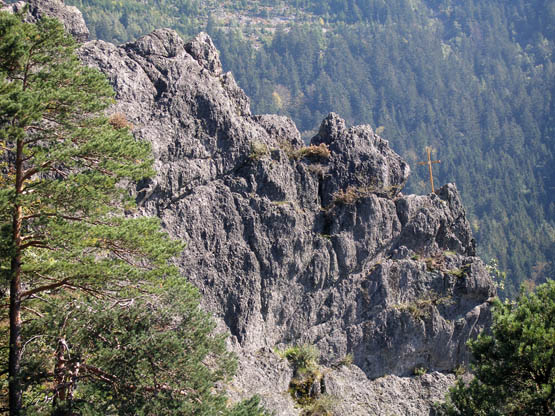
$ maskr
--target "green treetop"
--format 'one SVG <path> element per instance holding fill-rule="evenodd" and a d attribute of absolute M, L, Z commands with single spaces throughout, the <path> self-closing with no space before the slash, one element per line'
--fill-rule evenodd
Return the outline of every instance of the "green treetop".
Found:
<path fill-rule="evenodd" d="M 449 392 L 447 403 L 441 406 L 440 414 L 452 416 L 502 416 L 534 415 L 543 416 L 555 415 L 555 281 L 551 280 L 537 288 L 536 292 L 527 296 L 522 293 L 516 303 L 495 301 L 494 310 L 494 321 L 490 335 L 480 335 L 476 340 L 469 343 L 475 362 L 473 366 L 475 377 L 468 385 L 461 381 Z"/>
<path fill-rule="evenodd" d="M 227 408 L 227 398 L 214 390 L 215 383 L 226 379 L 235 370 L 235 359 L 225 349 L 224 337 L 213 335 L 214 322 L 207 313 L 199 309 L 198 292 L 182 278 L 174 277 L 154 285 L 143 285 L 140 290 L 125 298 L 100 297 L 87 294 L 80 296 L 65 292 L 40 304 L 41 317 L 36 317 L 24 328 L 23 335 L 28 339 L 39 336 L 26 347 L 21 371 L 25 385 L 23 401 L 25 415 L 136 415 L 261 416 L 265 414 L 255 397 L 232 408 Z"/>

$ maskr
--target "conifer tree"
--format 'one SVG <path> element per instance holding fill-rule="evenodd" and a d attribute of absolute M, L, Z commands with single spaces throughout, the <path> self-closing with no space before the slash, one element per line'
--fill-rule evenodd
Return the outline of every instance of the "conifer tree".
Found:
<path fill-rule="evenodd" d="M 494 308 L 494 321 L 490 335 L 481 335 L 469 344 L 474 360 L 473 368 L 476 377 L 467 385 L 461 380 L 450 390 L 447 402 L 438 408 L 440 414 L 448 416 L 491 416 L 500 415 L 512 416 L 527 415 L 555 416 L 555 281 L 550 280 L 545 284 L 539 286 L 535 292 L 528 295 L 521 293 L 517 303 L 496 301 Z"/>
<path fill-rule="evenodd" d="M 224 337 L 213 335 L 214 321 L 199 308 L 197 291 L 182 278 L 176 276 L 155 284 L 143 286 L 125 299 L 114 299 L 83 294 L 77 297 L 70 293 L 64 293 L 41 304 L 42 317 L 35 318 L 23 330 L 24 335 L 40 334 L 41 338 L 26 347 L 22 374 L 25 381 L 25 414 L 36 415 L 138 415 L 261 416 L 265 414 L 256 397 L 228 409 L 225 395 L 214 391 L 214 385 L 234 372 L 235 361 L 230 353 L 225 351 Z M 51 383 L 52 388 L 44 389 L 45 383 Z"/>
<path fill-rule="evenodd" d="M 148 145 L 134 140 L 128 130 L 113 128 L 103 112 L 113 100 L 113 92 L 106 79 L 98 71 L 81 66 L 75 53 L 76 43 L 63 29 L 60 23 L 47 18 L 36 24 L 23 23 L 21 16 L 2 13 L 0 17 L 0 141 L 2 148 L 2 179 L 0 192 L 1 270 L 5 282 L 9 282 L 9 401 L 11 415 L 21 414 L 22 400 L 21 364 L 24 342 L 22 335 L 22 310 L 34 310 L 29 304 L 38 297 L 55 294 L 60 290 L 93 292 L 107 290 L 116 292 L 134 281 L 164 274 L 168 269 L 165 262 L 179 247 L 164 238 L 156 221 L 149 219 L 128 219 L 123 217 L 123 209 L 133 207 L 126 191 L 116 185 L 125 179 L 136 180 L 151 174 Z"/>
<path fill-rule="evenodd" d="M 182 248 L 182 244 L 169 240 L 161 230 L 157 220 L 133 215 L 134 201 L 123 185 L 153 175 L 149 144 L 134 139 L 121 115 L 111 118 L 105 114 L 115 95 L 105 77 L 98 71 L 81 65 L 75 52 L 76 44 L 57 20 L 43 19 L 36 24 L 24 23 L 20 15 L 0 13 L 0 259 L 1 289 L 9 315 L 9 325 L 0 325 L 0 331 L 9 332 L 2 340 L 3 348 L 9 351 L 8 357 L 2 356 L 1 383 L 8 386 L 9 415 L 35 414 L 235 414 L 227 410 L 224 396 L 213 393 L 214 382 L 225 378 L 233 369 L 234 361 L 225 351 L 222 337 L 212 336 L 213 322 L 199 308 L 195 289 L 181 278 L 170 261 Z M 256 398 L 240 405 L 237 414 L 261 414 Z M 165 293 L 169 284 L 172 294 Z"/>

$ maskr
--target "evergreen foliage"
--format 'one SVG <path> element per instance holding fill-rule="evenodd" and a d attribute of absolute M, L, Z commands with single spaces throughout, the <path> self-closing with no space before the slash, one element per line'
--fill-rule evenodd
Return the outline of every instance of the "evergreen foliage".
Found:
<path fill-rule="evenodd" d="M 183 244 L 169 240 L 156 219 L 141 217 L 133 218 L 134 202 L 124 184 L 152 175 L 150 145 L 134 139 L 121 115 L 110 118 L 104 113 L 113 101 L 113 91 L 105 77 L 98 71 L 81 65 L 75 53 L 76 43 L 57 20 L 43 19 L 36 24 L 23 23 L 22 16 L 1 12 L 0 17 L 0 231 L 0 267 L 2 296 L 9 299 L 9 325 L 4 313 L 2 317 L 2 348 L 10 353 L 1 357 L 2 392 L 10 391 L 1 401 L 10 414 L 94 415 L 99 414 L 142 415 L 197 414 L 262 415 L 262 411 L 256 398 L 227 410 L 225 397 L 214 392 L 214 383 L 229 376 L 235 367 L 233 357 L 225 351 L 222 337 L 213 335 L 214 323 L 200 309 L 196 291 L 180 277 L 170 260 L 182 250 Z"/>
<path fill-rule="evenodd" d="M 111 41 L 117 44 L 133 40 L 156 29 L 164 27 L 170 27 L 186 35 L 194 35 L 203 26 L 199 19 L 202 15 L 199 0 L 158 0 L 154 1 L 128 0 L 122 1 L 100 0 L 71 0 L 71 4 L 76 6 L 82 11 L 92 37 Z"/>
<path fill-rule="evenodd" d="M 538 286 L 537 291 L 528 295 L 522 292 L 516 303 L 495 301 L 494 310 L 494 323 L 490 335 L 482 335 L 468 344 L 475 360 L 472 367 L 476 377 L 468 385 L 461 381 L 449 392 L 447 403 L 439 406 L 440 413 L 447 416 L 466 415 L 486 416 L 501 415 L 511 416 L 530 415 L 547 416 L 555 414 L 555 281 L 551 279 L 548 283 Z"/>
<path fill-rule="evenodd" d="M 23 378 L 25 382 L 25 414 L 40 415 L 109 415 L 205 415 L 252 416 L 264 414 L 255 397 L 228 410 L 226 396 L 213 392 L 215 383 L 229 377 L 235 371 L 235 359 L 226 350 L 223 336 L 213 336 L 214 321 L 198 307 L 198 292 L 182 278 L 175 277 L 128 294 L 126 298 L 100 298 L 89 295 L 77 296 L 61 293 L 45 302 L 37 300 L 32 307 L 41 311 L 42 317 L 35 317 L 25 326 L 25 339 L 37 339 L 27 345 L 22 365 Z M 45 384 L 54 380 L 53 389 L 45 389 Z"/>

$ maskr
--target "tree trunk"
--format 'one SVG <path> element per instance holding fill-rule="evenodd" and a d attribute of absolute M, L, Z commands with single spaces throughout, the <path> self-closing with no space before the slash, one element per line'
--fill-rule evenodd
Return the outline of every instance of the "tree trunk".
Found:
<path fill-rule="evenodd" d="M 20 271 L 21 267 L 21 255 L 17 247 L 17 254 L 12 258 L 11 265 L 10 304 L 10 333 L 9 356 L 9 394 L 10 416 L 14 416 L 19 415 L 22 405 L 22 389 L 20 379 L 21 341 L 21 303 L 20 299 L 21 291 Z M 17 211 L 22 212 L 19 206 Z M 22 215 L 16 215 L 14 220 L 18 217 Z"/>
<path fill-rule="evenodd" d="M 66 399 L 66 394 L 68 387 L 68 381 L 66 365 L 66 359 L 67 345 L 64 339 L 62 338 L 58 340 L 58 344 L 56 352 L 56 360 L 54 372 L 55 381 L 54 396 L 54 405 L 56 405 L 59 401 L 63 403 Z"/>
<path fill-rule="evenodd" d="M 20 377 L 21 349 L 21 277 L 21 234 L 22 216 L 23 210 L 18 200 L 23 188 L 23 141 L 18 139 L 17 146 L 17 152 L 15 166 L 16 170 L 15 187 L 15 197 L 13 213 L 13 232 L 12 236 L 13 240 L 14 250 L 11 261 L 10 288 L 10 332 L 9 355 L 8 372 L 9 370 L 9 400 L 10 416 L 19 416 L 22 408 L 22 387 Z"/>

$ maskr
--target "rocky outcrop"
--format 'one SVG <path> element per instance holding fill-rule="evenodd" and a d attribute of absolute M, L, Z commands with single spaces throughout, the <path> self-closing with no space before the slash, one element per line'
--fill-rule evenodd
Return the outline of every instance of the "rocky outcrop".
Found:
<path fill-rule="evenodd" d="M 101 69 L 110 79 L 117 92 L 116 111 L 123 112 L 134 125 L 136 135 L 153 143 L 158 176 L 137 188 L 139 204 L 145 214 L 158 215 L 172 236 L 185 240 L 188 246 L 179 261 L 181 268 L 202 291 L 205 306 L 218 317 L 231 335 L 231 344 L 243 358 L 233 392 L 258 393 L 281 414 L 298 414 L 285 390 L 291 369 L 276 357 L 270 359 L 268 349 L 302 342 L 316 345 L 322 353 L 322 364 L 329 367 L 350 352 L 360 373 L 346 379 L 338 373 L 323 380 L 339 395 L 356 379 L 366 401 L 373 397 L 367 383 L 388 375 L 411 377 L 416 368 L 447 372 L 468 360 L 465 342 L 486 324 L 489 317 L 487 301 L 494 291 L 482 262 L 475 256 L 473 239 L 455 185 L 448 185 L 428 196 L 404 195 L 400 192 L 409 174 L 409 166 L 368 126 L 347 127 L 337 115 L 329 114 L 309 147 L 304 146 L 292 121 L 279 116 L 252 116 L 247 98 L 229 73 L 222 73 L 217 51 L 205 33 L 186 43 L 170 30 L 159 30 L 135 42 L 118 47 L 99 41 L 86 43 L 81 49 L 82 60 Z M 402 391 L 422 391 L 421 378 L 398 383 L 411 385 Z M 406 398 L 405 414 L 414 414 L 410 399 Z"/>
<path fill-rule="evenodd" d="M 330 113 L 309 146 L 304 146 L 293 123 L 285 117 L 251 115 L 248 100 L 229 73 L 223 74 L 216 49 L 204 33 L 186 43 L 170 30 L 158 30 L 136 42 L 117 47 L 100 41 L 86 43 L 80 50 L 83 61 L 104 71 L 117 91 L 116 111 L 123 112 L 135 127 L 134 134 L 153 143 L 158 176 L 137 188 L 140 207 L 145 214 L 158 215 L 171 234 L 188 242 L 179 263 L 182 269 L 202 292 L 205 306 L 218 317 L 231 335 L 231 344 L 243 357 L 234 390 L 250 394 L 258 392 L 282 414 L 297 414 L 283 386 L 288 374 L 268 365 L 269 358 L 256 359 L 263 350 L 298 343 L 315 344 L 322 353 L 322 364 L 329 367 L 349 353 L 366 380 L 360 388 L 368 393 L 367 382 L 388 375 L 410 377 L 416 368 L 448 372 L 469 359 L 464 343 L 489 321 L 488 299 L 495 293 L 482 262 L 475 255 L 474 243 L 456 187 L 450 183 L 429 196 L 402 195 L 401 190 L 409 174 L 409 166 L 368 126 L 346 127 L 341 117 Z M 329 384 L 342 395 L 344 378 L 329 375 Z M 424 388 L 419 378 L 412 389 Z"/>
<path fill-rule="evenodd" d="M 444 400 L 446 390 L 453 385 L 456 379 L 455 375 L 436 372 L 413 377 L 400 377 L 393 375 L 389 375 L 373 380 L 368 380 L 363 372 L 355 366 L 341 368 L 329 373 L 326 384 L 328 393 L 333 397 L 333 408 L 334 414 L 356 416 L 379 415 L 425 415 L 434 414 L 430 410 L 430 404 Z"/>
<path fill-rule="evenodd" d="M 304 145 L 292 120 L 274 115 L 251 115 L 249 101 L 230 73 L 223 73 L 217 50 L 206 33 L 186 42 L 171 30 L 161 29 L 132 43 L 117 46 L 101 41 L 86 42 L 79 51 L 83 62 L 104 71 L 116 90 L 117 102 L 112 111 L 123 113 L 134 126 L 134 135 L 152 143 L 157 177 L 137 185 L 137 199 L 142 213 L 159 216 L 170 234 L 188 243 L 177 263 L 202 293 L 204 306 L 216 315 L 221 328 L 230 334 L 229 344 L 240 356 L 239 373 L 228 389 L 235 399 L 258 393 L 279 416 L 300 414 L 287 390 L 293 371 L 287 362 L 274 354 L 273 349 L 301 343 L 315 344 L 321 352 L 322 389 L 338 398 L 337 415 L 428 414 L 431 402 L 438 400 L 455 377 L 444 374 L 469 361 L 465 343 L 490 321 L 488 300 L 495 292 L 482 261 L 475 256 L 474 242 L 456 187 L 449 183 L 432 195 L 403 195 L 401 191 L 411 169 L 370 126 L 347 127 L 339 115 L 329 114 L 309 146 Z M 337 368 L 337 363 L 352 354 L 353 366 Z M 427 369 L 430 375 L 414 377 L 415 368 Z"/>
<path fill-rule="evenodd" d="M 43 17 L 55 18 L 61 21 L 68 33 L 72 34 L 75 39 L 79 42 L 84 42 L 88 40 L 89 36 L 89 31 L 81 13 L 76 7 L 66 5 L 60 0 L 33 0 L 19 1 L 15 3 L 8 4 L 2 0 L 0 0 L 0 10 L 14 12 L 22 12 L 27 5 L 28 11 L 25 20 L 30 23 L 34 23 Z"/>

